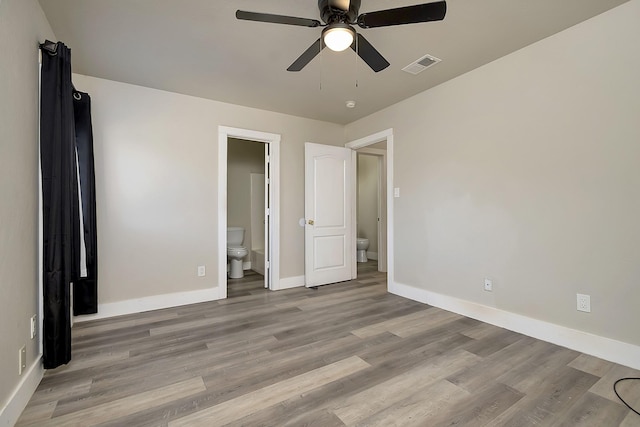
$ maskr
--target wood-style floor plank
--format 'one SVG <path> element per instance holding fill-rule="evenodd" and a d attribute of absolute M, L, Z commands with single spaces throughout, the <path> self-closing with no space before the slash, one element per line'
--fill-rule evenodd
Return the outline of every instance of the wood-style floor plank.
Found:
<path fill-rule="evenodd" d="M 612 391 L 613 382 L 620 377 L 640 377 L 638 371 L 387 293 L 384 274 L 377 272 L 375 261 L 358 265 L 359 277 L 355 280 L 312 289 L 298 288 L 274 292 L 263 289 L 263 277 L 250 271 L 243 279 L 228 280 L 229 299 L 76 324 L 73 329 L 73 359 L 70 364 L 47 372 L 18 422 L 19 426 L 298 426 L 551 426 L 640 427 L 640 417 L 622 404 Z M 618 389 L 633 406 L 640 407 L 640 382 L 625 382 Z"/>
<path fill-rule="evenodd" d="M 364 369 L 371 366 L 355 355 L 349 358 L 282 381 L 224 402 L 208 409 L 199 411 L 187 416 L 180 418 L 169 423 L 169 427 L 209 426 L 217 424 L 222 425 L 227 424 L 249 412 L 263 409 L 281 402 L 287 399 Z"/>

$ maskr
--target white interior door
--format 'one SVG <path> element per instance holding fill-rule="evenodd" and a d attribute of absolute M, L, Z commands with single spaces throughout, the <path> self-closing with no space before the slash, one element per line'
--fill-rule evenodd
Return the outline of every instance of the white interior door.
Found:
<path fill-rule="evenodd" d="M 271 210 L 271 169 L 270 144 L 265 144 L 265 153 L 264 157 L 265 161 L 265 173 L 263 182 L 264 186 L 263 197 L 264 214 L 262 231 L 264 236 L 264 287 L 270 290 L 272 285 L 271 266 L 272 254 L 271 235 L 272 231 Z"/>
<path fill-rule="evenodd" d="M 355 254 L 354 248 L 352 212 L 352 179 L 353 173 L 352 152 L 349 148 L 305 143 L 305 285 L 309 287 L 350 280 L 352 276 L 352 265 Z"/>

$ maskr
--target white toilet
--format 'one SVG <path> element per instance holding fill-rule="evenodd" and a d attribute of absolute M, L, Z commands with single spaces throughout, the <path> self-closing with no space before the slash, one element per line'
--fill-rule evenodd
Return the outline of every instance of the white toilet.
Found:
<path fill-rule="evenodd" d="M 244 277 L 243 268 L 243 259 L 248 253 L 247 249 L 242 245 L 244 237 L 244 228 L 240 227 L 227 227 L 227 255 L 230 263 L 229 278 L 235 279 Z"/>
<path fill-rule="evenodd" d="M 366 252 L 369 246 L 369 240 L 365 238 L 357 238 L 356 244 L 357 252 L 357 262 L 362 262 L 360 263 L 366 262 L 368 261 L 367 257 Z"/>

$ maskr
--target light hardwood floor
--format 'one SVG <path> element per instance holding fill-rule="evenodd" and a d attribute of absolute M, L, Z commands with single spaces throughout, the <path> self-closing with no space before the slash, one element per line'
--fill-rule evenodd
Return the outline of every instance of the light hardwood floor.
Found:
<path fill-rule="evenodd" d="M 359 264 L 359 280 L 320 287 L 317 291 L 304 288 L 273 292 L 262 289 L 262 277 L 252 273 L 243 279 L 229 281 L 229 299 L 78 324 L 73 328 L 73 360 L 69 365 L 48 371 L 17 424 L 21 426 L 323 426 L 578 426 L 640 426 L 640 417 L 622 405 L 611 389 L 615 379 L 625 376 L 640 376 L 640 372 L 387 293 L 384 274 L 375 271 L 375 263 Z M 627 381 L 619 390 L 634 406 L 640 407 L 640 383 Z"/>

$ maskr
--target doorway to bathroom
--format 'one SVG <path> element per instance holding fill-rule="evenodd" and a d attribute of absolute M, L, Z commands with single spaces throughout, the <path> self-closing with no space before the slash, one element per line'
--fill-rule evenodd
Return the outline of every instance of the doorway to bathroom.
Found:
<path fill-rule="evenodd" d="M 263 277 L 268 278 L 265 274 L 265 248 L 267 247 L 266 218 L 267 183 L 265 177 L 268 144 L 235 138 L 229 138 L 227 152 L 227 248 L 228 264 L 227 271 L 229 280 L 228 286 L 236 279 L 243 278 L 244 274 L 252 271 Z M 268 289 L 268 280 L 264 280 L 264 285 Z"/>
<path fill-rule="evenodd" d="M 356 171 L 353 175 L 353 190 L 356 194 L 358 190 L 357 169 L 357 154 L 365 154 L 377 156 L 378 183 L 377 208 L 378 215 L 377 240 L 377 258 L 378 263 L 377 270 L 383 272 L 387 272 L 387 289 L 391 291 L 394 282 L 393 259 L 393 198 L 399 196 L 393 186 L 393 129 L 386 130 L 346 143 L 345 147 L 353 150 L 353 163 L 356 167 Z M 352 221 L 357 224 L 358 202 L 358 197 L 353 197 L 352 202 Z M 352 268 L 352 277 L 356 279 L 358 272 L 358 264 L 355 256 Z M 354 229 L 352 238 L 356 247 L 359 228 L 357 225 Z M 370 244 L 369 251 L 373 252 Z"/>
<path fill-rule="evenodd" d="M 246 274 L 251 276 L 253 281 L 262 279 L 264 287 L 268 289 L 277 289 L 279 281 L 279 149 L 280 135 L 248 130 L 219 126 L 219 143 L 218 176 L 219 188 L 218 209 L 218 268 L 219 298 L 223 299 L 227 297 L 229 286 Z"/>
<path fill-rule="evenodd" d="M 356 242 L 357 254 L 356 259 L 358 263 L 374 264 L 377 270 L 382 272 L 386 272 L 386 208 L 385 187 L 384 183 L 386 146 L 376 148 L 364 148 L 357 151 L 356 174 L 356 227 L 357 237 Z"/>

